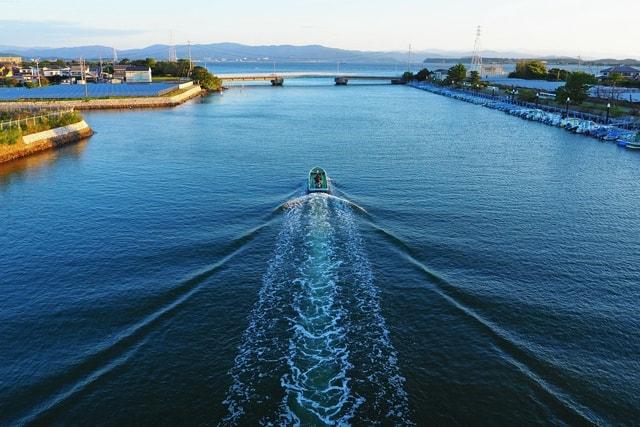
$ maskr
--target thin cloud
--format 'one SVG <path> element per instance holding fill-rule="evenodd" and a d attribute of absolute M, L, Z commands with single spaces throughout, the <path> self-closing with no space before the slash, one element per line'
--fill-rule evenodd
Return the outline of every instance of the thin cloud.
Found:
<path fill-rule="evenodd" d="M 0 27 L 4 29 L 0 34 L 0 44 L 14 46 L 18 45 L 27 46 L 33 46 L 42 45 L 42 41 L 46 40 L 49 46 L 62 44 L 69 45 L 69 44 L 76 45 L 79 43 L 70 43 L 71 40 L 76 40 L 83 43 L 92 39 L 121 37 L 126 36 L 133 36 L 143 34 L 147 32 L 146 30 L 136 29 L 128 29 L 85 27 L 71 22 L 55 21 L 2 20 L 0 20 Z"/>

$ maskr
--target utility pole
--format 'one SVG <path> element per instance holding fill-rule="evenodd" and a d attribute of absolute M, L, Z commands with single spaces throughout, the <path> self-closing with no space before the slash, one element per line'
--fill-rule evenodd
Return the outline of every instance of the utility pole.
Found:
<path fill-rule="evenodd" d="M 38 87 L 41 87 L 41 81 L 40 76 L 39 63 L 40 59 L 39 58 L 35 58 L 34 60 L 36 64 L 36 74 L 38 82 Z"/>
<path fill-rule="evenodd" d="M 84 88 L 85 98 L 88 97 L 88 90 L 86 78 L 85 69 L 85 62 L 83 58 L 81 56 L 80 60 L 81 74 L 81 78 L 84 85 Z"/>
<path fill-rule="evenodd" d="M 189 39 L 187 42 L 188 46 L 188 50 L 189 68 L 189 75 L 190 77 L 193 70 L 192 56 L 191 49 L 191 42 Z"/>
<path fill-rule="evenodd" d="M 169 50 L 169 62 L 175 63 L 177 60 L 176 47 L 173 41 L 173 32 L 174 31 L 170 30 L 169 37 L 170 41 Z"/>

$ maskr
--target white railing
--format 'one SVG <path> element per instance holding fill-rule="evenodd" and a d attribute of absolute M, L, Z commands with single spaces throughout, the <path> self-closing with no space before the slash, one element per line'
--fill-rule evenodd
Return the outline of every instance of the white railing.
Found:
<path fill-rule="evenodd" d="M 37 124 L 37 120 L 42 118 L 46 118 L 64 115 L 64 114 L 73 113 L 75 109 L 66 109 L 39 115 L 35 116 L 32 116 L 20 119 L 6 121 L 4 122 L 0 122 L 0 130 L 10 129 L 13 127 L 18 127 L 21 123 L 25 123 L 25 125 L 28 125 L 30 120 L 35 126 Z"/>

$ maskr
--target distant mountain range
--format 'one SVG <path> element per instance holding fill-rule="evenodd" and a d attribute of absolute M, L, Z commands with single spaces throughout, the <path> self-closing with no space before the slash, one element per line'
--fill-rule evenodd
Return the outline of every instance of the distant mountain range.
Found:
<path fill-rule="evenodd" d="M 395 62 L 406 63 L 408 59 L 408 52 L 390 51 L 368 51 L 348 50 L 315 45 L 298 46 L 290 45 L 276 45 L 252 46 L 235 43 L 215 43 L 211 44 L 195 44 L 190 46 L 192 58 L 197 61 L 236 61 L 319 62 L 380 63 L 391 63 Z M 36 47 L 0 46 L 0 56 L 17 55 L 26 58 L 55 59 L 76 59 L 82 57 L 89 60 L 112 59 L 114 51 L 112 47 L 97 45 L 55 48 L 45 47 Z M 452 62 L 456 60 L 467 60 L 472 56 L 472 52 L 459 52 L 434 49 L 412 52 L 412 62 Z M 138 49 L 117 50 L 117 58 L 140 59 L 149 57 L 164 59 L 169 57 L 169 45 L 157 44 Z M 499 62 L 504 59 L 511 61 L 519 59 L 536 57 L 550 62 L 571 63 L 578 62 L 577 58 L 558 57 L 551 56 L 541 57 L 517 52 L 483 51 L 483 58 L 492 58 Z M 587 62 L 603 64 L 617 63 L 640 64 L 640 61 L 631 59 L 604 59 Z M 177 45 L 176 50 L 178 58 L 187 58 L 189 49 L 188 45 Z"/>
<path fill-rule="evenodd" d="M 214 44 L 195 44 L 190 46 L 191 53 L 193 60 L 208 61 L 270 61 L 285 62 L 289 61 L 352 62 L 388 62 L 407 61 L 407 53 L 391 52 L 370 52 L 332 48 L 316 45 L 299 46 L 289 45 L 251 46 L 234 43 L 216 43 Z M 113 57 L 113 47 L 95 45 L 89 46 L 54 48 L 40 47 L 29 48 L 12 46 L 0 46 L 0 55 L 17 55 L 27 58 L 56 59 L 76 59 L 82 57 L 86 59 L 96 59 L 100 58 L 109 59 Z M 151 57 L 158 59 L 165 59 L 169 57 L 170 46 L 162 44 L 157 44 L 138 49 L 117 50 L 117 58 L 140 59 Z M 176 45 L 176 51 L 178 58 L 188 58 L 189 46 L 185 45 Z"/>

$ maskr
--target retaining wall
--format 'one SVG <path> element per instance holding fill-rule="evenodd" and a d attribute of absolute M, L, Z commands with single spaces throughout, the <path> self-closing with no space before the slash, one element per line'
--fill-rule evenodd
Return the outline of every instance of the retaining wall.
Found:
<path fill-rule="evenodd" d="M 5 150 L 0 151 L 0 163 L 6 162 L 56 147 L 62 145 L 79 141 L 92 135 L 93 131 L 83 119 L 80 122 L 62 127 L 53 129 L 28 135 L 22 137 L 22 141 L 8 147 L 4 147 Z"/>
<path fill-rule="evenodd" d="M 118 109 L 149 108 L 160 108 L 173 107 L 181 104 L 188 100 L 200 95 L 203 91 L 199 85 L 194 85 L 184 92 L 170 97 L 161 96 L 155 97 L 146 97 L 111 99 L 70 100 L 48 101 L 24 101 L 0 103 L 0 106 L 5 108 L 9 107 L 13 109 L 44 108 L 71 108 L 79 110 Z"/>

